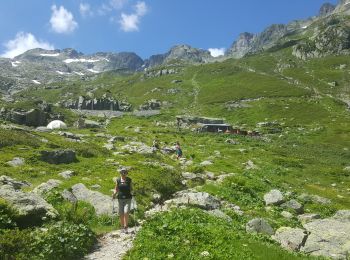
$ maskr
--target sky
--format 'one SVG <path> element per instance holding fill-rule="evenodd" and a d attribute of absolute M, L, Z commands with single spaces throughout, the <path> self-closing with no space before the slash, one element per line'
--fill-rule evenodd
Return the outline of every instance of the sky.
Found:
<path fill-rule="evenodd" d="M 55 49 L 73 48 L 85 54 L 91 54 L 97 52 L 121 52 L 125 51 L 134 52 L 144 59 L 152 55 L 166 52 L 175 45 L 182 44 L 188 44 L 193 47 L 210 50 L 213 56 L 217 56 L 223 53 L 242 32 L 260 33 L 268 26 L 275 23 L 287 23 L 293 20 L 306 18 L 317 15 L 322 4 L 326 2 L 336 4 L 338 0 L 201 0 L 54 0 L 0 0 L 0 56 L 12 58 L 32 48 Z"/>

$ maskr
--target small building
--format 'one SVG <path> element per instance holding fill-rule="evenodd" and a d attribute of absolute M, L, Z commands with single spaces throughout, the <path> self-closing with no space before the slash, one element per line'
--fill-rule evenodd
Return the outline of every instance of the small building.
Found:
<path fill-rule="evenodd" d="M 228 124 L 203 124 L 202 126 L 198 128 L 198 132 L 210 132 L 223 133 L 227 132 L 231 133 L 232 131 L 232 126 Z"/>

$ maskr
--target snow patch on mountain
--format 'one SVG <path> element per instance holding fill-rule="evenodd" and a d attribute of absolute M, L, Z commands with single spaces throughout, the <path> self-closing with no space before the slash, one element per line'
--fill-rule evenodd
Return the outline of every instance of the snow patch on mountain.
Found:
<path fill-rule="evenodd" d="M 68 64 L 71 63 L 76 62 L 80 62 L 91 63 L 98 62 L 101 60 L 99 59 L 86 59 L 82 58 L 84 59 L 67 59 L 63 61 Z"/>
<path fill-rule="evenodd" d="M 43 54 L 45 53 L 41 54 L 40 55 L 40 56 L 49 57 L 56 57 L 60 55 L 59 53 L 49 53 Z"/>

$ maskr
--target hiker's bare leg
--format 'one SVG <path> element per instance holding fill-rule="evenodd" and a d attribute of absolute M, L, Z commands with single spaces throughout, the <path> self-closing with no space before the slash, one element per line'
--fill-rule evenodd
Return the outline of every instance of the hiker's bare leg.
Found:
<path fill-rule="evenodd" d="M 124 227 L 124 215 L 126 214 L 120 214 L 120 224 L 123 229 Z"/>
<path fill-rule="evenodd" d="M 127 213 L 125 214 L 124 215 L 124 227 L 128 227 L 128 220 L 129 214 Z"/>

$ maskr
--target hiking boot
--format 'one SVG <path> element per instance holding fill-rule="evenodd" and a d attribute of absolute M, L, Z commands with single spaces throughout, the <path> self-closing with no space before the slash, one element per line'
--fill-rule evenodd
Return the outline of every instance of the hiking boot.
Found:
<path fill-rule="evenodd" d="M 128 227 L 124 227 L 123 229 L 123 233 L 128 234 L 129 232 L 128 231 Z"/>

